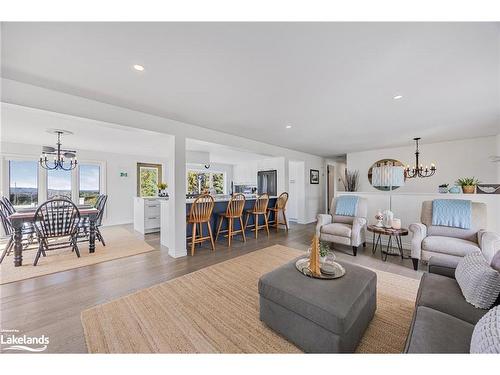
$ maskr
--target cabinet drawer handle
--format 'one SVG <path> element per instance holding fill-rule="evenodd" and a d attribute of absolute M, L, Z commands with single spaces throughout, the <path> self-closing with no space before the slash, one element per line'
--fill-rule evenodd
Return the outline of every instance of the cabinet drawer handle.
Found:
<path fill-rule="evenodd" d="M 148 217 L 148 219 L 151 219 L 149 220 L 153 219 L 157 219 L 160 217 Z"/>

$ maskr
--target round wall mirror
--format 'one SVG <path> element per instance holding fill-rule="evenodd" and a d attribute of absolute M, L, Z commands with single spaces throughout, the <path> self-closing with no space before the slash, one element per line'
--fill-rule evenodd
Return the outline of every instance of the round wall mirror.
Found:
<path fill-rule="evenodd" d="M 383 159 L 374 163 L 370 168 L 368 172 L 368 178 L 371 185 L 375 188 L 382 191 L 389 191 L 394 190 L 402 186 L 404 186 L 406 177 L 404 170 L 404 165 L 400 161 L 393 159 Z"/>

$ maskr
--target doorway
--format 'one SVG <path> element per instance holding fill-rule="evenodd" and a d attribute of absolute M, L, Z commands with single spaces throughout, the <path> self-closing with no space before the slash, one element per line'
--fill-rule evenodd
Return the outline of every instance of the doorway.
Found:
<path fill-rule="evenodd" d="M 335 197 L 336 185 L 335 170 L 335 166 L 331 164 L 328 164 L 327 167 L 327 213 L 330 209 L 331 203 L 334 197 Z"/>
<path fill-rule="evenodd" d="M 299 223 L 304 223 L 305 201 L 305 194 L 304 183 L 305 167 L 303 161 L 289 161 L 289 198 L 287 211 L 288 220 Z"/>

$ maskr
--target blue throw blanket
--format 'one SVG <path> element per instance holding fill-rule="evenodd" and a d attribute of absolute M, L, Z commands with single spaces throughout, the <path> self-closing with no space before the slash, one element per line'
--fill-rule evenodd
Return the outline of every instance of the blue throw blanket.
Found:
<path fill-rule="evenodd" d="M 356 214 L 359 197 L 357 196 L 349 196 L 345 195 L 347 196 L 341 196 L 337 198 L 336 204 L 335 215 L 348 216 L 355 216 Z"/>
<path fill-rule="evenodd" d="M 449 199 L 437 199 L 433 200 L 432 221 L 432 225 L 453 227 L 465 229 L 471 229 L 471 200 Z"/>

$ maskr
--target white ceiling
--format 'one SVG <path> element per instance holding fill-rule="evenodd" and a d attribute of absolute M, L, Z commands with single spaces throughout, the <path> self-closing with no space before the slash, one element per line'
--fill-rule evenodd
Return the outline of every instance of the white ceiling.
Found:
<path fill-rule="evenodd" d="M 6 104 L 2 104 L 1 111 L 1 140 L 8 142 L 38 145 L 41 151 L 41 145 L 54 146 L 57 139 L 56 135 L 48 133 L 47 130 L 57 128 L 69 131 L 74 134 L 62 136 L 62 143 L 64 148 L 69 149 L 97 151 L 134 155 L 145 155 L 159 157 L 168 157 L 165 146 L 170 138 L 168 135 L 122 126 L 44 111 Z"/>
<path fill-rule="evenodd" d="M 55 128 L 70 131 L 72 135 L 63 135 L 62 142 L 65 148 L 81 150 L 104 151 L 121 154 L 140 155 L 163 157 L 168 155 L 166 146 L 171 136 L 155 132 L 91 120 L 45 111 L 7 104 L 1 104 L 1 122 L 0 133 L 2 141 L 26 144 L 55 146 L 56 136 L 46 130 Z M 236 164 L 249 161 L 269 158 L 271 155 L 257 154 L 228 146 L 192 139 L 186 139 L 186 150 L 209 152 L 211 163 Z"/>
<path fill-rule="evenodd" d="M 411 144 L 413 136 L 423 136 L 423 143 L 500 133 L 500 27 L 497 23 L 89 23 L 2 23 L 2 76 L 146 112 L 318 155 L 329 156 L 359 150 Z M 139 72 L 132 69 L 133 64 L 144 64 L 145 72 Z M 400 101 L 391 99 L 398 94 L 405 96 Z M 286 130 L 285 124 L 293 124 L 292 129 Z"/>
<path fill-rule="evenodd" d="M 206 152 L 209 153 L 209 159 L 211 163 L 234 164 L 260 160 L 268 158 L 273 156 L 243 151 L 243 150 L 224 145 L 217 144 L 193 139 L 186 139 L 186 150 Z"/>

